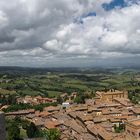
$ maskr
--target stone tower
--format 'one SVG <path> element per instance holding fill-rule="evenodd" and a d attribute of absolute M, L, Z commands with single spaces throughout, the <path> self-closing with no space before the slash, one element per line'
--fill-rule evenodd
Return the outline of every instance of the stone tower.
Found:
<path fill-rule="evenodd" d="M 0 112 L 0 140 L 6 140 L 6 134 L 5 121 L 5 116 L 3 112 Z"/>

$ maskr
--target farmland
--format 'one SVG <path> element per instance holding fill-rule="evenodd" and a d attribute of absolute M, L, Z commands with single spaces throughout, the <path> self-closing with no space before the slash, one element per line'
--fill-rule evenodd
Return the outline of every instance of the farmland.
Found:
<path fill-rule="evenodd" d="M 16 94 L 20 96 L 30 95 L 33 96 L 39 95 L 44 96 L 50 97 L 50 98 L 59 96 L 61 94 L 66 92 L 70 94 L 70 93 L 75 91 L 80 93 L 85 92 L 100 90 L 108 89 L 112 88 L 117 89 L 121 89 L 119 90 L 125 89 L 129 91 L 135 91 L 135 90 L 139 91 L 140 89 L 140 79 L 139 81 L 140 75 L 139 70 L 116 70 L 112 69 L 106 70 L 96 70 L 92 69 L 84 70 L 79 69 L 74 71 L 75 70 L 68 69 L 46 70 L 42 69 L 32 70 L 33 71 L 32 73 L 30 69 L 23 70 L 19 69 L 15 69 L 9 73 L 9 71 L 0 71 L 0 94 Z"/>

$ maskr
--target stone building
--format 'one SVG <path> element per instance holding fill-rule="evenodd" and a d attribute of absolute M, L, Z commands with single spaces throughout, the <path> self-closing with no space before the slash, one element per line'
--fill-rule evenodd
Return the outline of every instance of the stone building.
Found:
<path fill-rule="evenodd" d="M 5 121 L 5 116 L 3 112 L 0 112 L 0 140 L 6 140 L 6 134 Z"/>
<path fill-rule="evenodd" d="M 127 99 L 128 97 L 128 92 L 126 91 L 112 90 L 110 90 L 106 92 L 104 91 L 98 91 L 97 90 L 96 95 L 100 100 L 105 101 L 113 101 L 113 99 L 118 98 L 123 98 Z"/>

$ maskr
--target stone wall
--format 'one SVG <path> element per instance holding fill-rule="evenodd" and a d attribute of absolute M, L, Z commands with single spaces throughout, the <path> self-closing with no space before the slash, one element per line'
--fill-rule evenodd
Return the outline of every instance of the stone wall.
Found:
<path fill-rule="evenodd" d="M 6 134 L 5 121 L 5 116 L 3 112 L 0 112 L 0 140 L 6 140 Z"/>

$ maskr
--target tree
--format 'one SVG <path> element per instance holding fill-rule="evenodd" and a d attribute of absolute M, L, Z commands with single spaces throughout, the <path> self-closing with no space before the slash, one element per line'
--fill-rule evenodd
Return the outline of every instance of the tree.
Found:
<path fill-rule="evenodd" d="M 29 138 L 33 138 L 38 137 L 39 133 L 39 130 L 38 129 L 32 121 L 28 127 L 27 126 L 27 130 L 26 133 L 27 131 L 27 135 Z"/>
<path fill-rule="evenodd" d="M 89 99 L 91 97 L 87 94 L 81 93 L 80 92 L 74 100 L 75 103 L 80 104 L 80 103 L 83 104 L 85 103 L 85 99 Z"/>
<path fill-rule="evenodd" d="M 4 94 L 0 99 L 0 103 L 3 105 L 7 104 L 6 96 Z"/>
<path fill-rule="evenodd" d="M 59 95 L 57 98 L 57 102 L 60 104 L 64 103 L 63 102 L 63 100 L 61 96 Z"/>
<path fill-rule="evenodd" d="M 59 130 L 57 129 L 51 129 L 47 131 L 46 136 L 47 134 L 46 139 L 49 140 L 59 140 L 60 136 L 61 135 Z"/>
<path fill-rule="evenodd" d="M 120 123 L 118 127 L 115 123 L 114 128 L 114 129 L 116 133 L 120 133 L 124 131 L 125 129 L 125 125 L 122 123 Z"/>
<path fill-rule="evenodd" d="M 12 104 L 16 104 L 16 95 L 9 95 L 7 98 L 7 104 L 10 104 L 8 105 Z"/>
<path fill-rule="evenodd" d="M 12 124 L 8 127 L 8 140 L 19 140 L 20 138 L 20 129 L 17 124 L 13 122 L 14 123 L 10 123 Z"/>

